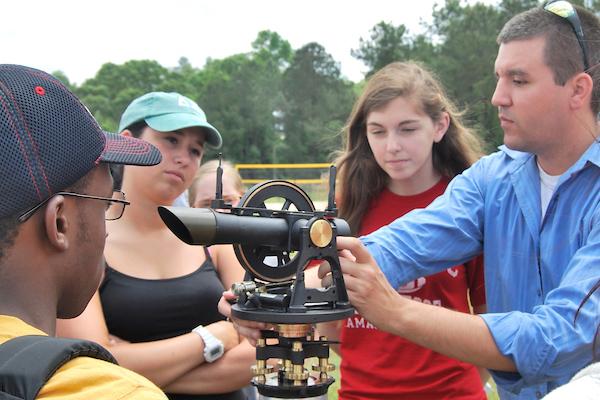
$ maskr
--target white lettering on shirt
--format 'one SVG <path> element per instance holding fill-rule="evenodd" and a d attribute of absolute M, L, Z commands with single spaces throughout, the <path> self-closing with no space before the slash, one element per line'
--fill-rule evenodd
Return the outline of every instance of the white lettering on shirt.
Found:
<path fill-rule="evenodd" d="M 377 329 L 376 327 L 363 317 L 355 310 L 355 314 L 346 320 L 346 328 L 355 329 Z M 434 300 L 427 299 L 423 299 L 419 297 L 400 294 L 405 298 L 425 304 L 442 307 L 442 299 L 432 299 Z"/>
<path fill-rule="evenodd" d="M 457 277 L 459 273 L 459 269 L 457 268 L 448 268 L 447 270 L 448 274 L 454 278 L 456 278 Z"/>

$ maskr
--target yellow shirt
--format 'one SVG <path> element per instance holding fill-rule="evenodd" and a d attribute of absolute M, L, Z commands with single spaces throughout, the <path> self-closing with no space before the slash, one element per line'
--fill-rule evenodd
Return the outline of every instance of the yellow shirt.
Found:
<path fill-rule="evenodd" d="M 42 388 L 36 399 L 88 400 L 93 399 L 167 399 L 163 392 L 147 379 L 133 372 L 114 364 L 89 357 L 78 357 L 63 365 Z M 0 314 L 0 344 L 12 338 L 31 334 L 38 335 L 46 335 L 45 333 L 29 325 L 17 318 Z"/>

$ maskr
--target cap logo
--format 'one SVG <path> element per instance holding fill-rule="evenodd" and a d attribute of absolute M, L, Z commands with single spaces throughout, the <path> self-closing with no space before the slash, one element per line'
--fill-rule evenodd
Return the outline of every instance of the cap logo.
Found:
<path fill-rule="evenodd" d="M 43 96 L 46 94 L 45 90 L 44 88 L 40 86 L 36 86 L 35 89 L 35 91 L 38 95 Z"/>
<path fill-rule="evenodd" d="M 190 99 L 186 98 L 183 96 L 179 95 L 178 98 L 178 106 L 190 108 L 197 110 L 198 106 L 192 101 Z"/>

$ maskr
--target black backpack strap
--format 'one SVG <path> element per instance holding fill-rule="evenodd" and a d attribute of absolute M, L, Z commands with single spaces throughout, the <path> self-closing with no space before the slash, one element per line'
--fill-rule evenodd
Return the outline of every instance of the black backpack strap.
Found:
<path fill-rule="evenodd" d="M 108 351 L 98 344 L 90 341 L 74 339 L 59 338 L 37 335 L 30 335 L 13 338 L 0 345 L 0 399 L 4 392 L 10 396 L 5 398 L 11 399 L 10 395 L 29 400 L 34 400 L 40 390 L 51 376 L 64 364 L 74 358 L 82 356 L 96 358 L 117 364 L 113 357 Z"/>

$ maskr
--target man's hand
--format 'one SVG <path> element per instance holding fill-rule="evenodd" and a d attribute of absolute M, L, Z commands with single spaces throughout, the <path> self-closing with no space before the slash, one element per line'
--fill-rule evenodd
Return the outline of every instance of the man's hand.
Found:
<path fill-rule="evenodd" d="M 337 246 L 339 251 L 340 263 L 348 295 L 351 303 L 361 315 L 374 325 L 383 330 L 390 330 L 389 324 L 391 316 L 400 311 L 401 305 L 408 301 L 400 296 L 391 286 L 364 245 L 357 238 L 349 237 L 337 237 Z M 331 266 L 324 262 L 319 268 L 318 274 L 324 287 L 331 285 Z"/>

